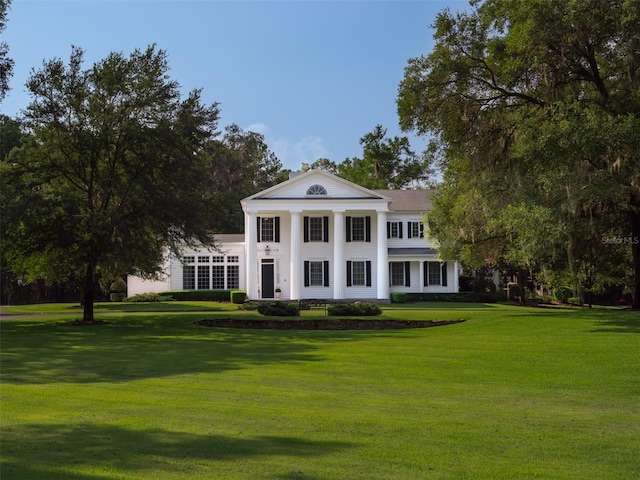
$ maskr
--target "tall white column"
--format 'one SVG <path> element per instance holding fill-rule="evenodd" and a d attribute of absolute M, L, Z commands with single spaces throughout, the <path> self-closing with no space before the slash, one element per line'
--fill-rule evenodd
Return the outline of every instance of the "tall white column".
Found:
<path fill-rule="evenodd" d="M 289 298 L 292 300 L 296 300 L 300 299 L 301 283 L 300 273 L 301 269 L 300 257 L 301 255 L 301 212 L 291 212 L 291 227 L 290 250 L 290 271 Z"/>
<path fill-rule="evenodd" d="M 382 300 L 389 300 L 389 277 L 387 233 L 386 227 L 387 219 L 387 212 L 383 211 L 378 211 L 377 214 L 377 299 Z"/>
<path fill-rule="evenodd" d="M 345 294 L 346 275 L 345 271 L 346 267 L 345 262 L 345 241 L 344 218 L 344 211 L 334 211 L 333 214 L 334 226 L 333 230 L 334 232 L 333 241 L 334 245 L 333 266 L 333 299 L 345 299 Z"/>
<path fill-rule="evenodd" d="M 459 265 L 457 261 L 454 261 L 454 280 L 453 278 L 454 292 L 458 294 L 459 288 Z"/>
<path fill-rule="evenodd" d="M 257 251 L 257 222 L 255 213 L 245 212 L 245 235 L 246 241 L 245 245 L 246 251 L 245 253 L 246 263 L 245 267 L 246 271 L 246 280 L 247 298 L 251 300 L 258 300 L 259 298 L 258 292 Z"/>
<path fill-rule="evenodd" d="M 424 279 L 424 264 L 423 260 L 418 262 L 419 270 L 419 291 L 422 292 L 424 291 L 424 284 L 425 286 Z"/>

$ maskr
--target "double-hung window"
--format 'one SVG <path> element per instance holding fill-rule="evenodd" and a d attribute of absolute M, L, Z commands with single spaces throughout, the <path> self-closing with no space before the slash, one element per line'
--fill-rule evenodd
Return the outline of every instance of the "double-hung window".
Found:
<path fill-rule="evenodd" d="M 326 260 L 322 261 L 304 261 L 304 287 L 319 286 L 329 287 L 329 262 Z"/>
<path fill-rule="evenodd" d="M 354 261 L 346 261 L 346 271 L 347 277 L 346 286 L 350 287 L 353 286 L 371 286 L 371 261 L 354 260 Z"/>
<path fill-rule="evenodd" d="M 424 230 L 423 223 L 421 222 L 417 222 L 411 221 L 409 222 L 408 223 L 408 238 L 423 238 L 424 236 Z"/>
<path fill-rule="evenodd" d="M 396 238 L 403 239 L 403 226 L 402 222 L 398 222 L 392 221 L 394 222 L 387 222 L 387 238 Z"/>
<path fill-rule="evenodd" d="M 346 216 L 346 242 L 371 242 L 371 216 L 359 217 Z"/>
<path fill-rule="evenodd" d="M 304 242 L 329 242 L 329 216 L 317 217 L 311 217 L 305 216 L 303 220 L 304 222 Z"/>

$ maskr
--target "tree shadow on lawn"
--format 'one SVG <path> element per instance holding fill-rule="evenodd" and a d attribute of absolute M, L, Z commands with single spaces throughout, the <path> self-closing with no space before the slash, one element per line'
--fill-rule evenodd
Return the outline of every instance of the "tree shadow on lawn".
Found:
<path fill-rule="evenodd" d="M 589 330 L 594 333 L 600 333 L 604 332 L 613 333 L 640 333 L 640 311 L 635 310 L 607 308 L 597 308 L 589 309 L 585 307 L 581 308 L 575 307 L 545 307 L 541 308 L 530 308 L 522 311 L 514 313 L 514 317 L 521 318 L 531 317 L 536 318 L 566 317 L 568 316 L 572 317 L 577 321 L 590 321 L 596 328 Z"/>
<path fill-rule="evenodd" d="M 191 317 L 172 322 L 161 316 L 149 316 L 139 317 L 127 316 L 126 321 L 96 326 L 68 326 L 42 321 L 11 321 L 3 324 L 0 349 L 2 360 L 2 383 L 9 384 L 120 382 L 193 373 L 213 373 L 262 365 L 322 361 L 319 351 L 324 343 L 351 342 L 363 337 L 384 336 L 384 332 L 344 331 L 322 332 L 215 329 L 193 325 Z"/>
<path fill-rule="evenodd" d="M 83 424 L 71 426 L 61 425 L 32 424 L 3 429 L 3 457 L 0 469 L 0 478 L 46 478 L 50 480 L 95 480 L 117 476 L 129 472 L 138 472 L 140 478 L 149 478 L 154 470 L 173 471 L 189 476 L 189 471 L 195 465 L 201 468 L 204 462 L 243 460 L 250 457 L 275 456 L 307 457 L 325 455 L 354 445 L 339 441 L 319 441 L 283 436 L 231 437 L 218 434 L 196 434 L 155 429 L 151 430 L 130 430 L 114 425 Z M 71 474 L 66 468 L 81 470 L 87 468 L 104 472 L 104 476 L 100 474 Z M 215 471 L 210 471 L 211 478 L 215 478 Z"/>

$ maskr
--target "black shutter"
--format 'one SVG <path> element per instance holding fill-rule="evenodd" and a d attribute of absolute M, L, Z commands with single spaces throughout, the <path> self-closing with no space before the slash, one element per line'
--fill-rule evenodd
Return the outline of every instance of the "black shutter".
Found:
<path fill-rule="evenodd" d="M 402 239 L 403 237 L 403 222 L 398 222 L 399 234 L 399 238 Z"/>
<path fill-rule="evenodd" d="M 304 261 L 304 287 L 308 287 L 310 283 L 310 266 L 309 261 Z"/>
<path fill-rule="evenodd" d="M 352 217 L 348 216 L 346 218 L 346 242 L 351 242 L 351 218 Z"/>
<path fill-rule="evenodd" d="M 324 285 L 325 287 L 329 287 L 329 261 L 324 260 Z"/>
<path fill-rule="evenodd" d="M 405 263 L 404 261 L 405 279 L 405 286 L 410 286 L 410 263 L 411 262 L 407 261 Z"/>
<path fill-rule="evenodd" d="M 366 268 L 365 272 L 366 280 L 366 286 L 370 287 L 372 285 L 371 276 L 371 261 L 366 261 Z"/>
<path fill-rule="evenodd" d="M 304 216 L 303 219 L 303 226 L 304 232 L 303 234 L 304 238 L 304 242 L 309 242 L 309 218 L 308 216 Z"/>
<path fill-rule="evenodd" d="M 352 262 L 347 260 L 346 265 L 346 286 L 352 286 Z"/>
<path fill-rule="evenodd" d="M 428 262 L 424 261 L 426 262 L 423 262 L 423 267 L 424 287 L 429 286 L 428 277 Z"/>
<path fill-rule="evenodd" d="M 389 222 L 387 222 L 387 238 L 390 239 L 391 237 L 391 223 Z"/>
<path fill-rule="evenodd" d="M 280 217 L 275 217 L 274 220 L 274 241 L 276 242 L 280 242 Z"/>
<path fill-rule="evenodd" d="M 329 241 L 329 217 L 324 215 L 323 220 L 323 242 L 328 243 Z"/>
<path fill-rule="evenodd" d="M 257 219 L 257 242 L 260 242 L 261 240 L 261 217 L 258 216 Z"/>
<path fill-rule="evenodd" d="M 442 286 L 447 286 L 447 266 L 446 262 L 444 262 L 441 267 L 441 282 Z"/>
<path fill-rule="evenodd" d="M 365 241 L 367 242 L 371 242 L 371 217 L 366 215 L 365 220 Z"/>
<path fill-rule="evenodd" d="M 412 238 L 412 224 L 411 222 L 407 222 L 407 237 L 408 239 Z"/>

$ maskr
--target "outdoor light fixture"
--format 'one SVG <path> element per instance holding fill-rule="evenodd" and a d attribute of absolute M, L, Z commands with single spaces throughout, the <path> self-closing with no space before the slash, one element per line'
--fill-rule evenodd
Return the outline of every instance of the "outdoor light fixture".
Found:
<path fill-rule="evenodd" d="M 269 256 L 271 251 L 268 245 L 266 247 L 265 245 L 264 252 L 266 254 L 264 255 Z"/>

